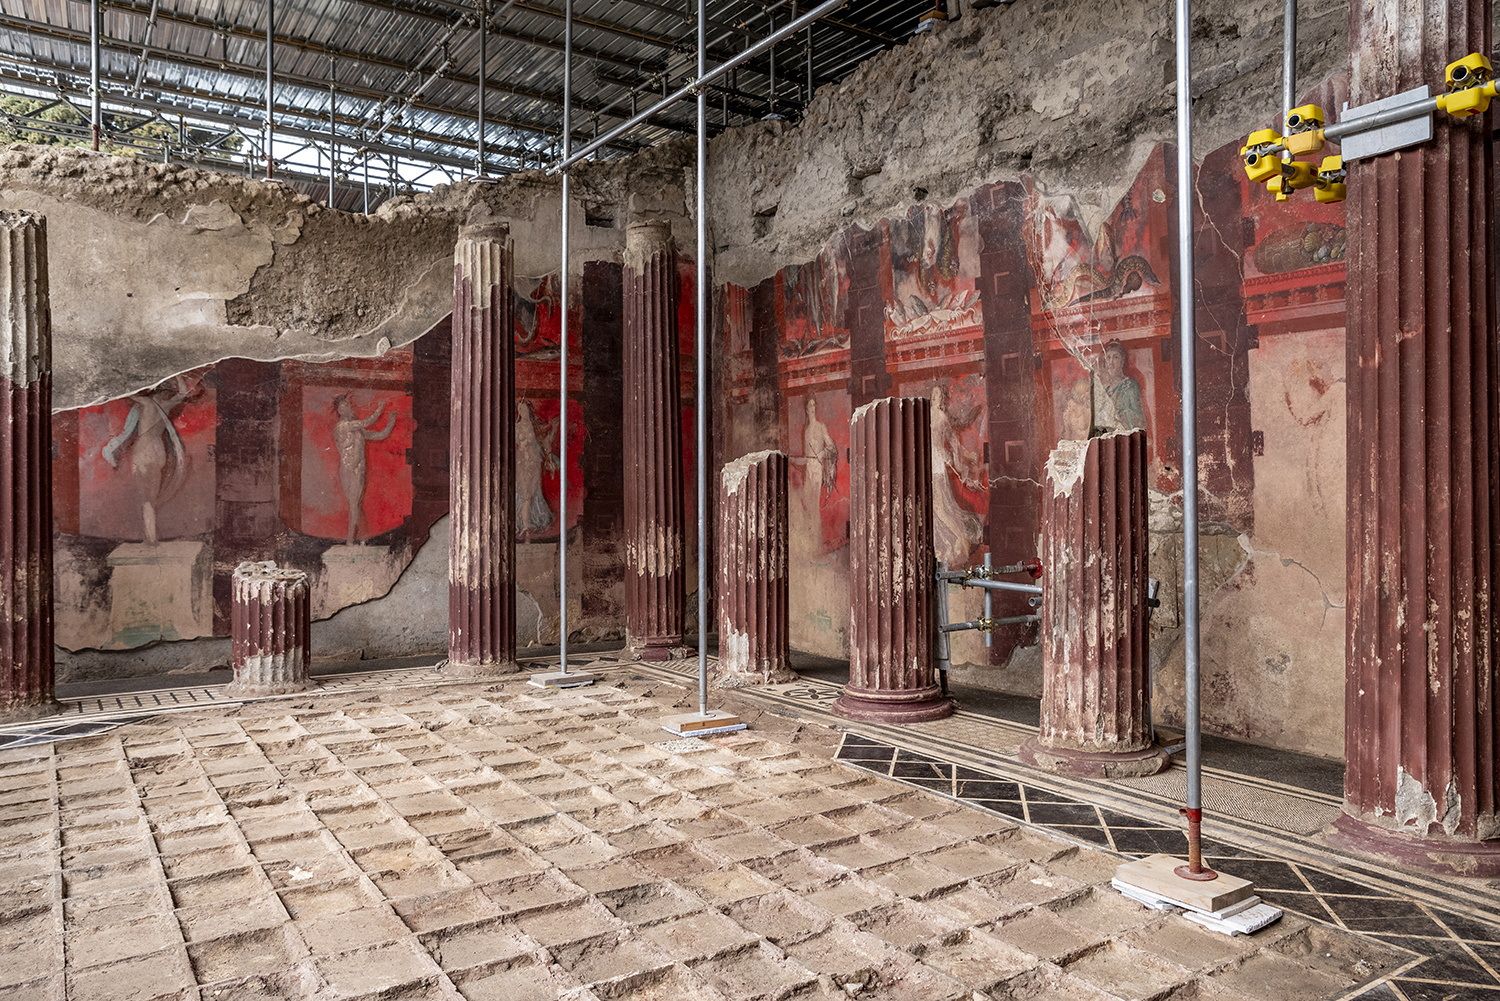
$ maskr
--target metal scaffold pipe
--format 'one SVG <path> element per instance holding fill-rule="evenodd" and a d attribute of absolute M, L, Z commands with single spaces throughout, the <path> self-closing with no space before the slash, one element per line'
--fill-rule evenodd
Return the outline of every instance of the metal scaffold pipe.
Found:
<path fill-rule="evenodd" d="M 695 326 L 695 384 L 697 539 L 697 569 L 698 583 L 697 606 L 699 713 L 709 714 L 708 695 L 708 495 L 707 416 L 708 352 L 707 348 L 708 296 L 707 279 L 708 230 L 706 213 L 707 191 L 707 90 L 700 86 L 696 94 L 696 157 L 695 180 L 696 195 Z M 705 0 L 697 0 L 697 75 L 700 81 L 705 81 L 707 16 Z"/>
<path fill-rule="evenodd" d="M 558 555 L 559 633 L 559 671 L 565 675 L 568 670 L 568 599 L 567 552 L 569 460 L 569 417 L 568 413 L 570 309 L 570 173 L 564 172 L 561 178 L 560 300 L 560 358 L 559 381 L 560 414 L 559 419 L 559 534 Z M 563 104 L 561 137 L 563 156 L 571 150 L 572 0 L 565 0 L 564 43 Z"/>
<path fill-rule="evenodd" d="M 548 173 L 556 173 L 583 159 L 689 94 L 696 92 L 742 64 L 766 51 L 784 39 L 846 5 L 849 0 L 823 0 L 825 1 L 765 37 L 758 42 L 710 70 L 704 69 L 705 60 L 700 57 L 698 76 L 613 128 L 603 133 L 548 168 Z"/>
<path fill-rule="evenodd" d="M 267 0 L 266 52 L 265 59 L 265 160 L 266 178 L 271 178 L 274 173 L 274 74 L 273 70 L 274 56 L 275 0 Z"/>
<path fill-rule="evenodd" d="M 329 150 L 327 204 L 330 209 L 335 207 L 336 195 L 335 191 L 338 145 L 336 126 L 336 108 L 337 104 L 336 81 L 336 65 L 332 57 L 329 59 Z"/>
<path fill-rule="evenodd" d="M 99 0 L 90 0 L 90 81 L 92 149 L 96 151 L 100 149 L 102 130 L 100 67 L 102 24 L 102 17 Z"/>
<path fill-rule="evenodd" d="M 1284 0 L 1283 49 L 1283 92 L 1282 96 L 1283 124 L 1286 116 L 1296 105 L 1296 57 L 1297 35 L 1297 0 Z"/>
<path fill-rule="evenodd" d="M 478 0 L 479 12 L 479 41 L 480 45 L 477 108 L 477 125 L 476 176 L 485 176 L 486 107 L 487 95 L 488 47 L 488 0 Z M 564 106 L 564 130 L 567 130 L 569 84 L 567 69 L 572 47 L 568 45 L 565 55 Z M 566 22 L 565 31 L 571 33 L 571 19 Z M 564 301 L 566 296 L 566 269 L 564 271 Z M 567 208 L 565 199 L 563 209 L 565 222 Z M 563 237 L 565 247 L 567 236 L 565 227 Z"/>
<path fill-rule="evenodd" d="M 1183 558 L 1184 565 L 1183 594 L 1185 673 L 1185 734 L 1187 777 L 1185 813 L 1187 819 L 1189 864 L 1178 872 L 1191 878 L 1212 878 L 1212 871 L 1203 867 L 1201 853 L 1201 757 L 1198 552 L 1198 475 L 1196 417 L 1196 384 L 1195 273 L 1193 251 L 1194 203 L 1195 199 L 1191 83 L 1191 0 L 1175 0 L 1177 154 L 1176 159 L 1179 329 L 1182 389 L 1181 402 L 1182 451 Z"/>

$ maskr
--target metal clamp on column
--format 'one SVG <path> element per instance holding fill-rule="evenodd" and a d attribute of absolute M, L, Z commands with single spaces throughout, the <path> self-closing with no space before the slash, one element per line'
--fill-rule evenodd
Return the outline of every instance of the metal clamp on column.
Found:
<path fill-rule="evenodd" d="M 1025 574 L 1037 581 L 1042 575 L 1042 563 L 1036 558 L 1000 567 L 993 567 L 991 555 L 986 551 L 981 565 L 958 570 L 950 570 L 940 561 L 936 565 L 937 628 L 935 632 L 936 664 L 943 693 L 948 693 L 947 673 L 951 665 L 950 633 L 971 630 L 982 631 L 986 648 L 993 646 L 992 632 L 1005 626 L 1040 622 L 1040 616 L 1035 613 L 997 618 L 993 616 L 993 592 L 1001 591 L 1028 594 L 1028 605 L 1033 609 L 1040 608 L 1043 590 L 1040 584 L 998 580 L 999 576 Z M 981 618 L 955 623 L 949 623 L 948 589 L 950 585 L 982 589 L 983 608 Z"/>
<path fill-rule="evenodd" d="M 1445 66 L 1444 93 L 1433 96 L 1427 84 L 1356 107 L 1344 106 L 1341 120 L 1327 125 L 1323 109 L 1314 104 L 1292 107 L 1295 91 L 1296 1 L 1287 0 L 1283 60 L 1283 129 L 1266 128 L 1251 132 L 1240 151 L 1246 175 L 1254 183 L 1263 184 L 1277 201 L 1285 201 L 1296 191 L 1312 187 L 1317 202 L 1337 202 L 1346 199 L 1347 165 L 1361 159 L 1386 154 L 1432 140 L 1435 114 L 1439 112 L 1461 121 L 1487 111 L 1500 89 L 1491 60 L 1481 52 L 1471 53 Z M 1339 143 L 1340 153 L 1322 157 L 1317 164 L 1296 158 L 1321 152 L 1327 142 Z"/>

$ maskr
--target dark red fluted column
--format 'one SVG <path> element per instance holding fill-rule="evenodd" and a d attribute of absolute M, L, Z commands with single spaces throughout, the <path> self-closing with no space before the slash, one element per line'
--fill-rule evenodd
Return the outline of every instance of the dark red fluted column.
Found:
<path fill-rule="evenodd" d="M 1497 357 L 1493 291 L 1491 114 L 1459 122 L 1439 116 L 1431 143 L 1355 164 L 1349 179 L 1348 361 L 1348 582 L 1344 817 L 1335 825 L 1334 840 L 1413 864 L 1490 876 L 1500 875 L 1497 684 L 1494 600 L 1500 525 Z M 1350 6 L 1353 104 L 1441 81 L 1445 64 L 1470 51 L 1490 52 L 1491 4 L 1485 0 L 1370 0 Z"/>
<path fill-rule="evenodd" d="M 778 451 L 761 451 L 727 463 L 721 473 L 717 527 L 718 541 L 719 684 L 728 687 L 786 682 L 796 677 L 788 662 L 788 534 L 787 455 Z"/>
<path fill-rule="evenodd" d="M 665 659 L 684 643 L 684 527 L 676 257 L 668 223 L 646 221 L 629 226 L 624 266 L 624 432 L 627 639 L 630 646 L 643 659 Z"/>
<path fill-rule="evenodd" d="M 1048 459 L 1044 489 L 1041 560 L 1046 571 L 1041 628 L 1043 683 L 1038 736 L 1022 745 L 1020 757 L 1032 764 L 1066 774 L 1112 777 L 1156 774 L 1168 764 L 1167 754 L 1154 743 L 1150 726 L 1149 675 L 1147 442 L 1143 430 L 1059 443 Z"/>
<path fill-rule="evenodd" d="M 515 671 L 514 525 L 514 411 L 512 289 L 512 254 L 508 228 L 502 223 L 466 226 L 459 235 L 455 251 L 455 285 L 452 327 L 450 462 L 449 672 L 482 675 Z"/>
<path fill-rule="evenodd" d="M 52 497 L 51 468 L 51 337 L 45 219 L 27 214 L 0 212 L 0 561 L 0 719 L 12 720 L 46 714 L 54 705 Z"/>
<path fill-rule="evenodd" d="M 242 562 L 232 574 L 231 641 L 233 679 L 225 693 L 231 697 L 263 696 L 296 692 L 311 688 L 308 673 L 310 662 L 310 596 L 307 573 L 266 562 Z"/>
<path fill-rule="evenodd" d="M 942 695 L 935 676 L 933 590 L 935 586 L 930 401 L 920 398 L 884 398 L 859 407 L 851 421 L 850 553 L 850 681 L 832 709 L 847 718 L 884 722 L 916 722 L 942 718 L 954 712 L 954 702 Z"/>

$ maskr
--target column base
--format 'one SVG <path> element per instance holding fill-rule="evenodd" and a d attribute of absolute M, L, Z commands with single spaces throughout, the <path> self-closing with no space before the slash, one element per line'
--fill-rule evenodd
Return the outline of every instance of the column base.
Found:
<path fill-rule="evenodd" d="M 1048 745 L 1038 736 L 1022 742 L 1017 755 L 1023 762 L 1050 772 L 1074 777 L 1105 778 L 1143 777 L 1159 773 L 1170 764 L 1170 756 L 1165 749 L 1157 745 L 1134 751 L 1113 752 L 1093 751 Z"/>
<path fill-rule="evenodd" d="M 10 703 L 0 702 L 0 725 L 22 724 L 45 718 L 63 715 L 64 709 L 60 703 L 50 700 L 37 702 L 33 701 Z"/>
<path fill-rule="evenodd" d="M 630 658 L 642 661 L 659 662 L 684 658 L 692 655 L 696 652 L 684 646 L 682 638 L 647 641 L 633 641 L 626 647 Z"/>
<path fill-rule="evenodd" d="M 312 682 L 304 680 L 280 685 L 260 685 L 231 683 L 224 688 L 224 696 L 233 699 L 250 699 L 285 695 L 308 691 L 314 688 Z"/>
<path fill-rule="evenodd" d="M 1325 840 L 1331 845 L 1365 856 L 1432 873 L 1492 879 L 1500 876 L 1500 840 L 1469 840 L 1441 837 L 1423 837 L 1393 830 L 1345 813 L 1324 832 Z"/>
<path fill-rule="evenodd" d="M 910 691 L 883 691 L 858 689 L 852 686 L 845 686 L 843 693 L 832 705 L 832 710 L 836 715 L 857 721 L 883 723 L 912 723 L 932 721 L 948 717 L 957 709 L 953 698 L 942 695 L 939 687 L 934 685 L 927 688 Z"/>
<path fill-rule="evenodd" d="M 499 677 L 515 673 L 520 670 L 520 665 L 513 660 L 472 663 L 449 660 L 440 667 L 440 673 L 445 676 L 456 678 L 481 678 Z"/>
<path fill-rule="evenodd" d="M 715 682 L 722 688 L 746 688 L 787 683 L 797 681 L 799 677 L 795 672 L 785 665 L 763 672 L 745 672 L 725 669 L 721 658 L 720 671 Z"/>

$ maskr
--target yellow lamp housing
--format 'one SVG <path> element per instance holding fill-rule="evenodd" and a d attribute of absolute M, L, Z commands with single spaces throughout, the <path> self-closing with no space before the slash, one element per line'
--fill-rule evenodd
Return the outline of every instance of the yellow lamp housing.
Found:
<path fill-rule="evenodd" d="M 1330 203 L 1344 201 L 1347 195 L 1346 180 L 1347 175 L 1341 154 L 1324 157 L 1318 169 L 1314 189 L 1315 201 L 1322 203 Z"/>
<path fill-rule="evenodd" d="M 1294 156 L 1302 156 L 1318 152 L 1323 148 L 1324 140 L 1323 129 L 1326 122 L 1326 115 L 1321 107 L 1315 104 L 1307 104 L 1291 110 L 1286 114 L 1284 146 Z"/>
<path fill-rule="evenodd" d="M 1283 150 L 1282 137 L 1273 129 L 1262 129 L 1251 133 L 1240 151 L 1244 164 L 1246 175 L 1253 183 L 1262 184 L 1277 176 L 1281 170 L 1281 161 L 1279 155 Z"/>
<path fill-rule="evenodd" d="M 1445 68 L 1445 82 L 1449 92 L 1438 96 L 1436 102 L 1440 110 L 1457 119 L 1464 119 L 1487 111 L 1491 100 L 1496 96 L 1497 88 L 1493 66 L 1489 58 L 1477 51 L 1451 63 Z"/>

